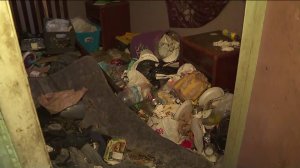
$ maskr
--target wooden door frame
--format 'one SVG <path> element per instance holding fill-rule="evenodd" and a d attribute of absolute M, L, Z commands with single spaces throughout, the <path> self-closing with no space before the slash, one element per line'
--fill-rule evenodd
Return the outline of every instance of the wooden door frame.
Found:
<path fill-rule="evenodd" d="M 222 164 L 224 168 L 233 168 L 237 167 L 240 151 L 241 146 L 243 141 L 243 137 L 247 118 L 252 90 L 260 47 L 261 40 L 262 34 L 267 1 L 247 1 L 246 3 L 245 12 L 241 45 L 239 59 L 237 75 L 235 87 L 234 97 L 229 128 L 223 164 Z"/>
<path fill-rule="evenodd" d="M 39 123 L 28 82 L 27 75 L 24 65 L 13 20 L 9 3 L 9 1 L 0 1 L 0 76 L 0 111 L 2 115 L 1 119 L 4 121 L 7 129 L 17 157 L 14 161 L 19 161 L 20 165 L 16 163 L 8 167 L 19 167 L 19 165 L 24 168 L 44 168 L 51 167 L 50 161 Z M 9 153 L 15 152 L 11 150 Z M 6 145 L 5 143 L 0 145 Z"/>

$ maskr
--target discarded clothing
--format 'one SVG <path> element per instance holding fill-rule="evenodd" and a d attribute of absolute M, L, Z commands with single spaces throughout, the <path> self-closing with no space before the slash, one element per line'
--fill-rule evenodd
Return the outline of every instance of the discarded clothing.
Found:
<path fill-rule="evenodd" d="M 84 95 L 87 91 L 87 90 L 84 86 L 83 88 L 77 91 L 71 90 L 59 91 L 61 92 L 48 93 L 44 95 L 39 96 L 38 99 L 39 103 L 47 109 L 51 114 L 55 114 L 60 112 L 68 107 L 69 107 L 77 103 Z"/>

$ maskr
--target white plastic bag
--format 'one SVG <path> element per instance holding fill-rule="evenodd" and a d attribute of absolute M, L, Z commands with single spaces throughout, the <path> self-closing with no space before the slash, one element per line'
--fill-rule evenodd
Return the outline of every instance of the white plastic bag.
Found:
<path fill-rule="evenodd" d="M 179 144 L 180 140 L 180 135 L 178 132 L 178 128 L 179 122 L 175 120 L 170 117 L 166 117 L 161 119 L 155 117 L 151 117 L 148 121 L 148 123 L 147 124 L 155 131 L 165 138 L 166 138 L 174 142 L 175 143 Z"/>
<path fill-rule="evenodd" d="M 49 32 L 70 32 L 70 31 L 72 27 L 69 20 L 61 19 L 53 19 L 46 22 L 46 31 Z"/>
<path fill-rule="evenodd" d="M 75 32 L 79 33 L 82 32 L 93 32 L 97 31 L 97 30 L 96 26 L 95 26 L 87 21 L 81 18 L 77 17 L 72 19 L 71 20 L 72 24 L 75 30 Z"/>
<path fill-rule="evenodd" d="M 171 62 L 176 61 L 179 55 L 180 45 L 179 41 L 178 41 L 167 34 L 164 34 L 162 38 L 160 40 L 158 46 L 158 51 L 159 55 L 165 63 L 166 62 Z"/>

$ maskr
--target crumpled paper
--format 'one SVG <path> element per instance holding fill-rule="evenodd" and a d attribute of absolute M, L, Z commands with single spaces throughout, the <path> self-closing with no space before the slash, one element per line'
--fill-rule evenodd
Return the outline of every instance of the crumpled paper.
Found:
<path fill-rule="evenodd" d="M 38 102 L 50 112 L 51 114 L 55 114 L 60 112 L 69 107 L 78 103 L 80 99 L 84 96 L 88 89 L 84 87 L 76 92 L 74 89 L 61 91 L 59 92 L 49 93 L 42 95 L 38 97 Z"/>

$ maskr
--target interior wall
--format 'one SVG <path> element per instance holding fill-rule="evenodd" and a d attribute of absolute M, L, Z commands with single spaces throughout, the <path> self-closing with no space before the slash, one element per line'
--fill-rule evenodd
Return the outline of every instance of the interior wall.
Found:
<path fill-rule="evenodd" d="M 245 131 L 239 159 L 238 168 L 251 168 L 255 167 L 264 168 L 293 168 L 300 167 L 299 157 L 300 145 L 300 138 L 299 123 L 300 115 L 299 111 L 300 83 L 300 79 L 298 75 L 300 71 L 300 36 L 299 32 L 300 26 L 300 1 L 268 1 L 266 11 L 265 20 L 260 52 L 258 58 L 256 73 L 253 86 L 253 90 L 248 113 Z"/>
<path fill-rule="evenodd" d="M 86 18 L 85 2 L 84 0 L 82 1 L 80 0 L 76 1 L 72 0 L 74 1 L 68 1 L 68 6 L 69 16 L 70 18 L 79 17 Z"/>
<path fill-rule="evenodd" d="M 156 30 L 165 30 L 170 29 L 168 20 L 167 7 L 165 1 L 130 1 L 131 29 L 134 32 L 144 32 Z M 225 28 L 238 33 L 241 34 L 242 30 L 243 21 L 244 17 L 245 1 L 230 1 L 219 15 L 219 16 L 212 21 L 205 25 L 199 28 L 170 28 L 177 32 L 181 35 L 184 36 L 202 33 L 203 32 L 207 32 L 215 30 L 223 29 Z"/>

